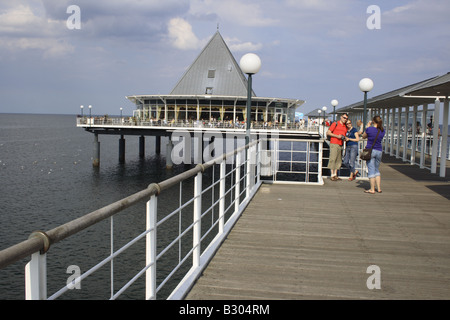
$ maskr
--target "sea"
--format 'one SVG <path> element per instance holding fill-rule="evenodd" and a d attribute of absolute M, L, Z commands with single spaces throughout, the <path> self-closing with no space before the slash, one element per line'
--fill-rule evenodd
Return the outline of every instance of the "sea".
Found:
<path fill-rule="evenodd" d="M 100 167 L 92 166 L 94 135 L 76 126 L 76 115 L 26 114 L 0 114 L 0 251 L 27 239 L 31 233 L 37 230 L 47 231 L 146 188 L 150 183 L 162 181 L 180 173 L 186 169 L 184 165 L 174 167 L 170 170 L 166 169 L 164 139 L 161 143 L 161 155 L 155 154 L 154 137 L 146 137 L 145 158 L 139 158 L 139 136 L 126 136 L 126 156 L 125 163 L 119 163 L 119 137 L 114 135 L 100 135 L 99 139 L 101 146 Z M 54 245 L 47 254 L 49 295 L 64 286 L 69 275 L 68 266 L 77 265 L 82 272 L 98 262 L 109 254 L 110 246 L 109 234 L 110 222 L 108 221 Z M 24 268 L 29 259 L 23 260 L 0 270 L 0 300 L 11 299 L 24 299 Z M 109 280 L 103 281 L 110 276 L 108 270 L 99 274 L 90 284 L 82 284 L 84 290 L 74 290 L 68 294 L 68 298 L 81 299 L 108 299 L 110 295 Z M 138 235 L 145 229 L 145 205 L 114 220 L 114 228 L 122 228 L 115 234 L 128 233 Z M 122 266 L 118 262 L 114 267 L 116 282 L 125 283 L 120 277 L 130 265 L 142 264 L 133 260 L 137 254 L 125 259 Z M 124 299 L 144 299 L 143 279 L 137 288 L 124 295 Z M 139 257 L 145 259 L 145 254 Z"/>

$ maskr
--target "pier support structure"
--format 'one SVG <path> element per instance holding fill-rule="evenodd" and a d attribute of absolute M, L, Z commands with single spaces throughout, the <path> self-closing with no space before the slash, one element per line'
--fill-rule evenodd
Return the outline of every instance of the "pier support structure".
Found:
<path fill-rule="evenodd" d="M 93 153 L 93 166 L 95 167 L 99 167 L 100 163 L 100 143 L 98 140 L 98 134 L 96 133 L 94 134 Z"/>
<path fill-rule="evenodd" d="M 119 163 L 124 163 L 125 161 L 125 140 L 123 135 L 121 135 L 121 138 L 119 140 Z"/>
<path fill-rule="evenodd" d="M 167 144 L 166 153 L 166 168 L 168 169 L 172 169 L 173 165 L 172 157 L 173 143 L 171 138 L 170 137 Z"/>
<path fill-rule="evenodd" d="M 139 139 L 139 156 L 140 158 L 144 158 L 145 156 L 145 138 L 144 136 L 140 136 Z"/>
<path fill-rule="evenodd" d="M 161 136 L 155 136 L 155 152 L 158 156 L 160 154 L 161 150 Z"/>

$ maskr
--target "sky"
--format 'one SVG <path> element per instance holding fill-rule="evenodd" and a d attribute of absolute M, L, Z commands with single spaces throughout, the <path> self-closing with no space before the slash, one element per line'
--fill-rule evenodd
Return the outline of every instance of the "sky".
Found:
<path fill-rule="evenodd" d="M 331 110 L 331 99 L 339 100 L 338 109 L 362 100 L 363 95 L 358 86 L 360 80 L 367 77 L 373 79 L 374 87 L 368 98 L 409 85 L 450 71 L 450 1 L 446 0 L 332 0 L 103 0 L 0 0 L 0 113 L 80 114 L 80 105 L 92 105 L 92 115 L 118 115 L 123 107 L 123 113 L 131 115 L 134 107 L 124 96 L 143 94 L 168 94 L 218 29 L 237 61 L 246 53 L 256 53 L 263 63 L 259 73 L 253 76 L 253 88 L 257 96 L 299 99 L 307 101 L 297 111 L 305 113 L 324 106 Z"/>

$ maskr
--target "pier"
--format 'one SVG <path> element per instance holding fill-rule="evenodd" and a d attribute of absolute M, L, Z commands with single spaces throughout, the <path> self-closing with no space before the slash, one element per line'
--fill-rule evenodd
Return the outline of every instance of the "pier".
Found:
<path fill-rule="evenodd" d="M 362 192 L 370 186 L 367 180 L 333 182 L 325 178 L 324 186 L 263 184 L 211 262 L 188 295 L 187 299 L 335 299 L 450 299 L 450 184 L 449 180 L 385 154 L 380 169 L 382 180 L 382 194 L 371 194 Z M 371 266 L 379 267 L 379 289 L 372 287 L 374 274 Z M 450 168 L 447 160 L 447 173 Z"/>

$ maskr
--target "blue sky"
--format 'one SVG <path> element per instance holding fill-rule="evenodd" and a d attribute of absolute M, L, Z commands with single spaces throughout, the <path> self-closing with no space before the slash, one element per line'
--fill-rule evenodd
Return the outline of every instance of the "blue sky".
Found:
<path fill-rule="evenodd" d="M 450 72 L 450 2 L 445 0 L 362 1 L 358 0 L 146 0 L 0 0 L 0 112 L 78 114 L 81 106 L 93 105 L 93 114 L 117 115 L 122 106 L 125 114 L 131 114 L 134 107 L 124 96 L 138 94 L 168 94 L 219 26 L 219 30 L 237 61 L 246 53 L 253 52 L 259 55 L 262 61 L 261 71 L 253 77 L 253 89 L 258 96 L 302 99 L 307 101 L 299 111 L 307 112 L 319 107 L 329 106 L 332 99 L 339 100 L 338 108 L 362 100 L 363 96 L 358 87 L 359 80 L 369 76 L 374 82 L 374 88 L 368 97 L 375 96 L 432 77 Z M 70 4 L 80 7 L 80 29 L 69 29 L 66 22 L 74 12 L 66 13 Z M 372 4 L 380 9 L 379 19 L 367 10 Z M 367 20 L 378 22 L 381 29 L 368 29 Z"/>

